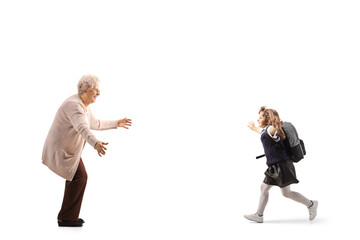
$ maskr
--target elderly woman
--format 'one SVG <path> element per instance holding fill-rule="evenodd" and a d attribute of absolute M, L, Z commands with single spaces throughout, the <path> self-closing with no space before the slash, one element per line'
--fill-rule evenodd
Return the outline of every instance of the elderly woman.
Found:
<path fill-rule="evenodd" d="M 78 93 L 65 100 L 58 110 L 45 142 L 43 150 L 42 159 L 43 163 L 54 172 L 66 180 L 64 197 L 61 209 L 58 215 L 58 226 L 64 226 L 81 227 L 84 222 L 79 216 L 82 200 L 86 185 L 87 179 L 87 174 L 81 156 L 85 143 L 88 142 L 97 152 L 100 157 L 105 154 L 107 143 L 98 140 L 92 133 L 90 129 L 98 130 L 113 129 L 120 127 L 128 128 L 132 124 L 131 119 L 124 118 L 120 120 L 108 121 L 100 120 L 96 119 L 92 113 L 89 105 L 95 102 L 100 93 L 99 88 L 99 80 L 96 76 L 90 75 L 85 75 L 78 81 Z"/>

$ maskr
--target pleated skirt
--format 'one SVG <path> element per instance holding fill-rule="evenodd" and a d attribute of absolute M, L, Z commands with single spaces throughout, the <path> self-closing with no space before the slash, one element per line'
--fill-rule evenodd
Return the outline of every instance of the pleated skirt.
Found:
<path fill-rule="evenodd" d="M 292 161 L 291 160 L 287 160 L 270 165 L 266 171 L 263 173 L 265 174 L 264 183 L 270 185 L 275 185 L 280 187 L 281 188 L 288 186 L 294 183 L 298 183 L 299 182 L 296 176 L 296 173 L 294 165 Z"/>

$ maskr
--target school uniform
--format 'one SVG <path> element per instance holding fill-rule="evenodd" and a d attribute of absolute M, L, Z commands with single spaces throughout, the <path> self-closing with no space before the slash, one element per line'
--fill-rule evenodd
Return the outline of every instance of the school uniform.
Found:
<path fill-rule="evenodd" d="M 267 161 L 268 169 L 263 173 L 265 174 L 264 183 L 270 185 L 275 185 L 281 188 L 285 187 L 291 184 L 300 182 L 296 177 L 296 173 L 294 165 L 292 161 L 287 154 L 285 150 L 284 144 L 280 137 L 276 135 L 278 133 L 275 132 L 274 136 L 271 135 L 269 125 L 261 132 L 261 136 L 260 138 L 264 148 L 265 154 Z"/>

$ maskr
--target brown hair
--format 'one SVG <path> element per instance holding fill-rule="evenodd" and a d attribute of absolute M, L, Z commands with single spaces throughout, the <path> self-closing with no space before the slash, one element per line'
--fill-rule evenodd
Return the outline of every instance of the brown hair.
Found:
<path fill-rule="evenodd" d="M 284 131 L 282 129 L 282 122 L 280 119 L 279 115 L 276 110 L 272 109 L 269 109 L 264 106 L 262 106 L 259 111 L 259 115 L 262 111 L 263 112 L 265 120 L 265 122 L 267 125 L 271 125 L 276 129 L 279 134 L 279 135 L 282 140 L 286 138 Z"/>

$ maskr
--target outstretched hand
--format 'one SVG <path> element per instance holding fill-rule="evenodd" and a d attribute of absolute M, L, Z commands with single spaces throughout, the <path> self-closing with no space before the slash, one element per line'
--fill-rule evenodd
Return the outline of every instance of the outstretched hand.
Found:
<path fill-rule="evenodd" d="M 108 143 L 103 143 L 105 142 L 98 141 L 95 145 L 94 149 L 95 148 L 98 152 L 98 154 L 101 158 L 103 154 L 104 156 L 106 152 L 104 151 L 108 149 L 103 145 L 108 145 Z"/>
<path fill-rule="evenodd" d="M 132 120 L 127 118 L 122 119 L 118 120 L 118 127 L 122 127 L 128 129 L 128 126 L 129 128 L 132 124 Z"/>
<path fill-rule="evenodd" d="M 259 126 L 255 126 L 254 122 L 250 121 L 248 125 L 249 128 L 254 131 L 260 133 L 260 127 Z"/>

